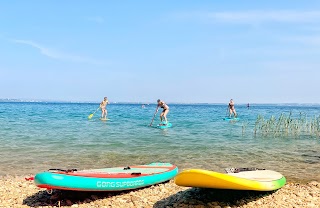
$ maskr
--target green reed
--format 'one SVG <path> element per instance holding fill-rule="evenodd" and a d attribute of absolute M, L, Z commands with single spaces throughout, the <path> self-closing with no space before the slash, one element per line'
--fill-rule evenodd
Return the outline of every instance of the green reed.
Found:
<path fill-rule="evenodd" d="M 272 115 L 269 119 L 264 118 L 262 115 L 258 115 L 255 122 L 254 131 L 254 136 L 260 135 L 261 136 L 287 137 L 297 137 L 303 135 L 315 136 L 320 137 L 320 116 L 315 116 L 311 118 L 307 118 L 305 113 L 300 112 L 298 116 L 294 117 L 290 111 L 289 115 L 282 113 L 278 118 Z"/>
<path fill-rule="evenodd" d="M 246 132 L 246 129 L 248 125 L 248 123 L 246 120 L 244 123 L 243 121 L 242 128 L 242 136 L 244 136 Z"/>

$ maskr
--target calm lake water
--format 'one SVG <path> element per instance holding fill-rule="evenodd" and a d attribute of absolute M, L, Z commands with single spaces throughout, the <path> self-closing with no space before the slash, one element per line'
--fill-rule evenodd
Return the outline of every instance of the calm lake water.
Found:
<path fill-rule="evenodd" d="M 256 119 L 259 114 L 269 119 L 271 115 L 278 116 L 282 113 L 297 115 L 302 111 L 309 118 L 320 115 L 320 105 L 252 105 L 248 110 L 245 105 L 235 105 L 241 121 L 231 122 L 222 120 L 226 115 L 227 105 L 170 105 L 169 121 L 173 124 L 172 128 L 163 130 L 149 127 L 156 105 L 148 105 L 144 108 L 137 104 L 109 104 L 108 109 L 110 120 L 105 122 L 99 120 L 100 111 L 89 121 L 87 117 L 97 109 L 98 103 L 14 103 L 2 102 L 0 106 L 0 175 L 21 175 L 32 174 L 52 168 L 73 168 L 82 169 L 145 164 L 153 162 L 169 162 L 177 165 L 179 169 L 194 168 L 200 168 L 223 172 L 226 167 L 254 167 L 270 169 L 280 172 L 290 181 L 303 182 L 314 180 L 320 181 L 320 138 L 316 136 L 302 135 L 296 138 L 290 137 L 270 137 L 254 136 L 253 131 Z M 159 112 L 154 122 L 154 126 L 159 123 Z"/>

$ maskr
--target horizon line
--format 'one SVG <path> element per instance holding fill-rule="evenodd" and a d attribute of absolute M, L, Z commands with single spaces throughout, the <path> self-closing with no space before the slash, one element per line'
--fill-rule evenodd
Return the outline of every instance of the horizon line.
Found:
<path fill-rule="evenodd" d="M 100 103 L 100 101 L 77 101 L 57 100 L 36 99 L 29 99 L 9 98 L 0 98 L 0 103 L 10 102 L 23 103 L 74 103 L 93 104 Z M 271 105 L 320 105 L 320 103 L 314 102 L 315 103 L 309 102 L 302 103 L 294 102 L 280 102 L 276 103 L 272 102 L 268 103 L 269 102 L 256 102 L 246 103 L 240 102 L 236 104 L 239 105 L 247 105 L 247 104 L 251 105 L 255 104 L 262 105 L 264 104 Z M 174 104 L 194 104 L 219 105 L 223 105 L 228 103 L 226 102 L 169 102 L 167 103 Z M 156 102 L 135 101 L 111 101 L 110 104 L 147 104 L 147 105 L 151 104 L 156 104 Z"/>

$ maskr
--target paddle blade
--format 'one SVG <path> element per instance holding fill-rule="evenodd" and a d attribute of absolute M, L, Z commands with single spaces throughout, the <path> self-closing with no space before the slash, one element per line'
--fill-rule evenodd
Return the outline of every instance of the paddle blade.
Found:
<path fill-rule="evenodd" d="M 90 114 L 88 117 L 88 119 L 91 119 L 93 116 L 93 114 Z"/>

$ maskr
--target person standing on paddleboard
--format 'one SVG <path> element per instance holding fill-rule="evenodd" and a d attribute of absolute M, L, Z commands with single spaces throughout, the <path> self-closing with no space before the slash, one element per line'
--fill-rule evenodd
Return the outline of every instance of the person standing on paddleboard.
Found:
<path fill-rule="evenodd" d="M 109 105 L 108 98 L 106 97 L 104 97 L 104 99 L 100 104 L 101 112 L 102 110 L 101 118 L 106 119 L 107 117 L 107 111 L 106 107 L 108 103 Z"/>
<path fill-rule="evenodd" d="M 163 110 L 160 115 L 160 119 L 161 123 L 160 125 L 167 125 L 168 121 L 167 123 L 167 117 L 166 117 L 169 111 L 169 107 L 165 102 L 160 100 L 159 98 L 157 101 L 157 105 L 156 112 L 158 112 L 159 107 L 163 109 Z M 162 123 L 163 119 L 165 122 L 165 124 Z"/>
<path fill-rule="evenodd" d="M 229 111 L 229 116 L 230 118 L 233 113 L 235 118 L 236 116 L 237 118 L 237 115 L 234 105 L 233 99 L 231 99 L 228 105 Z"/>

